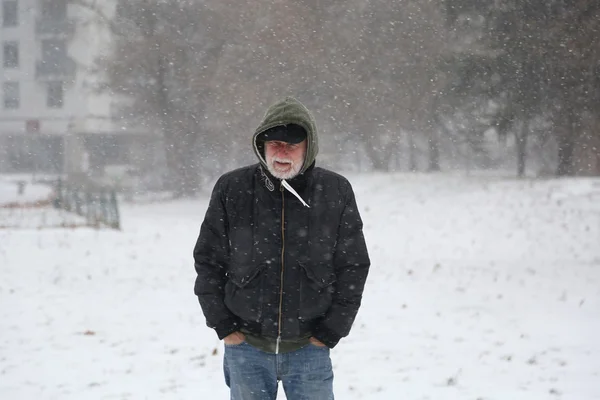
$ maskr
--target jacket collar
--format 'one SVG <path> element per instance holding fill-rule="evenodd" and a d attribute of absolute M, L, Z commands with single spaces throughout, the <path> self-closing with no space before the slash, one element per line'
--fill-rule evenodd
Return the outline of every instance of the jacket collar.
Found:
<path fill-rule="evenodd" d="M 272 192 L 278 190 L 281 185 L 281 180 L 275 177 L 267 169 L 259 163 L 258 168 L 262 185 L 267 189 Z M 297 191 L 299 192 L 303 191 L 306 187 L 309 179 L 312 174 L 315 164 L 314 160 L 313 163 L 302 173 L 293 178 L 285 181 L 289 184 Z"/>

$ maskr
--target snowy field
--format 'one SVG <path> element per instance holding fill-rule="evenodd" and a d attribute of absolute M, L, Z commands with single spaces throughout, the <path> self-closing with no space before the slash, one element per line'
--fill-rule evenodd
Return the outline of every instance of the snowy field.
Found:
<path fill-rule="evenodd" d="M 361 309 L 351 334 L 332 351 L 337 399 L 446 400 L 600 400 L 600 179 L 543 180 L 539 181 L 442 175 L 350 175 L 365 224 L 365 234 L 373 262 Z M 206 326 L 193 291 L 194 273 L 191 253 L 207 203 L 207 194 L 196 200 L 122 206 L 123 230 L 65 229 L 0 229 L 0 399 L 228 399 L 222 373 L 222 345 Z"/>
<path fill-rule="evenodd" d="M 31 176 L 19 175 L 0 175 L 0 230 L 11 229 L 44 229 L 56 227 L 69 227 L 85 225 L 85 219 L 75 214 L 52 208 L 51 201 L 54 192 L 50 185 L 32 182 Z M 18 181 L 25 182 L 22 193 L 18 189 Z"/>
<path fill-rule="evenodd" d="M 31 176 L 9 175 L 0 175 L 0 206 L 7 204 L 27 204 L 42 200 L 48 199 L 52 195 L 52 190 L 49 186 L 36 183 L 31 183 Z M 23 191 L 19 194 L 18 185 L 19 182 L 24 182 Z"/>

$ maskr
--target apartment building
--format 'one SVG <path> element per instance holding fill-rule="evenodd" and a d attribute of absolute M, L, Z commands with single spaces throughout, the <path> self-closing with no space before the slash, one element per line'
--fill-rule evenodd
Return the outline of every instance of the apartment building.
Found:
<path fill-rule="evenodd" d="M 101 173 L 107 164 L 127 164 L 131 155 L 129 149 L 140 133 L 122 129 L 111 118 L 114 102 L 110 95 L 98 91 L 99 76 L 96 60 L 110 48 L 110 32 L 100 19 L 94 17 L 94 13 L 81 7 L 70 4 L 69 0 L 0 0 L 0 92 L 0 172 L 30 172 L 77 173 L 84 172 Z M 110 15 L 110 0 L 95 3 L 108 7 L 103 11 Z"/>

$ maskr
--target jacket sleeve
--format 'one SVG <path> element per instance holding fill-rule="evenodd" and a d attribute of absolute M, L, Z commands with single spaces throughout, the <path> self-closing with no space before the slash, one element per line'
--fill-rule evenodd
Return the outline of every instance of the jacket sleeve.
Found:
<path fill-rule="evenodd" d="M 193 252 L 197 277 L 195 282 L 194 291 L 198 298 L 206 320 L 207 326 L 214 329 L 220 340 L 239 329 L 237 317 L 229 311 L 224 302 L 224 287 L 227 280 L 226 275 L 228 265 L 229 249 L 227 218 L 221 178 L 214 187 L 206 214 L 200 230 L 199 236 Z"/>
<path fill-rule="evenodd" d="M 341 338 L 348 335 L 361 303 L 362 295 L 370 265 L 368 253 L 362 230 L 363 224 L 356 203 L 354 194 L 349 182 L 347 182 L 347 190 L 345 198 L 345 203 L 338 232 L 338 239 L 334 257 L 334 264 L 337 278 L 332 305 L 325 317 L 318 324 L 313 336 L 331 348 L 335 346 Z"/>

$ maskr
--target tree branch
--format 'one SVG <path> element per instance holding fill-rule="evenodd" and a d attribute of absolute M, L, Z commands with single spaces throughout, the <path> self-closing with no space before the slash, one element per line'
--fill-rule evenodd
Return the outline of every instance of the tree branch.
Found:
<path fill-rule="evenodd" d="M 125 34 L 118 26 L 115 22 L 114 18 L 109 17 L 98 5 L 100 2 L 97 0 L 69 0 L 70 4 L 76 5 L 88 10 L 94 13 L 98 19 L 108 27 L 113 34 L 120 36 L 125 36 Z"/>

